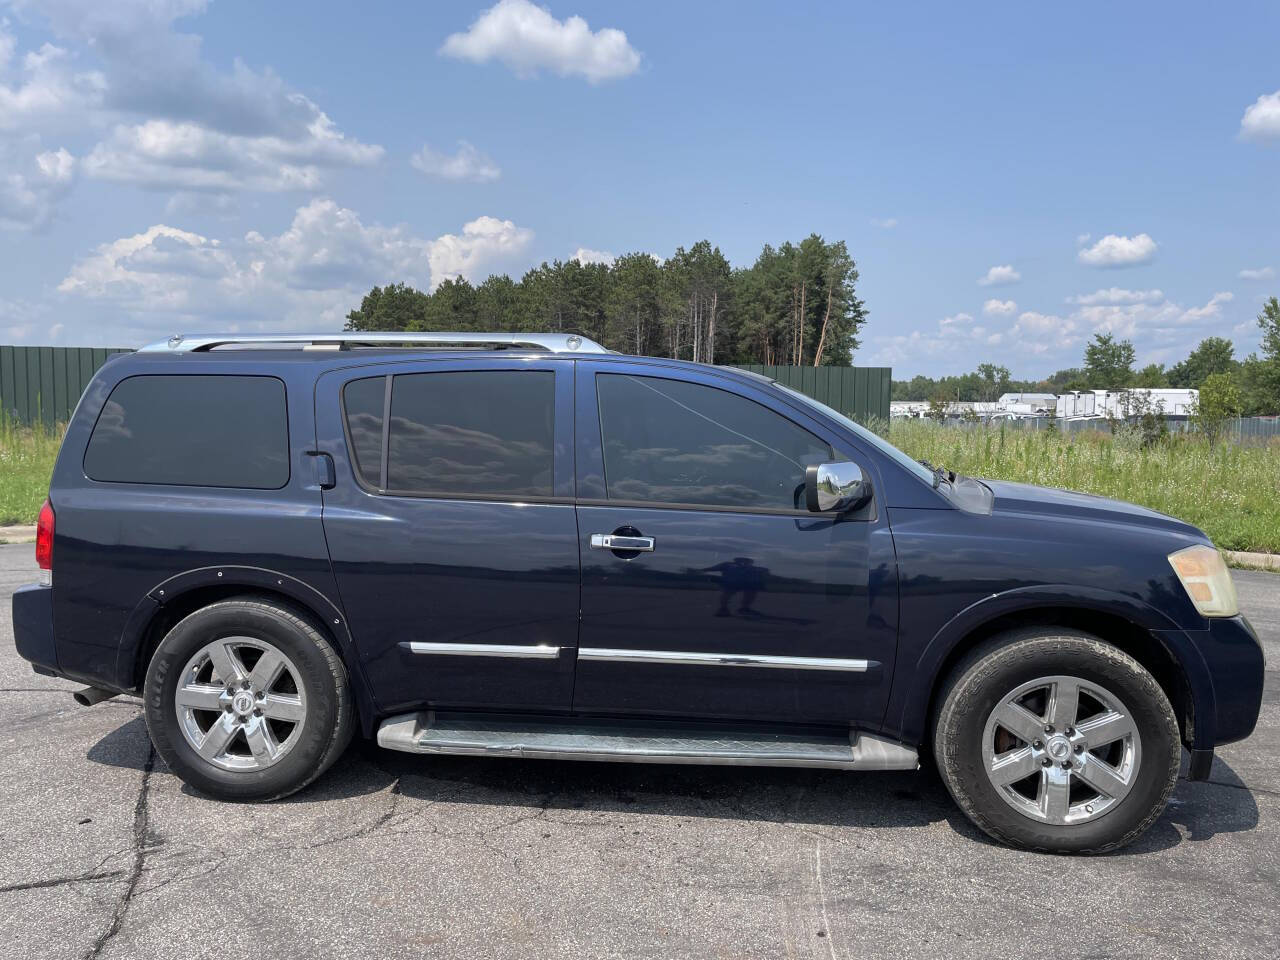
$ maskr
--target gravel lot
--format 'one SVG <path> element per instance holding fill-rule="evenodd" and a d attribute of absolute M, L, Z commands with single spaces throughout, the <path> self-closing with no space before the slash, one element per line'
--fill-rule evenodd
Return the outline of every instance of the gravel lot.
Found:
<path fill-rule="evenodd" d="M 9 593 L 34 577 L 33 547 L 0 545 L 0 792 L 0 957 L 320 958 L 325 957 L 878 957 L 1276 957 L 1280 952 L 1280 673 L 1270 669 L 1262 718 L 1252 739 L 1221 749 L 1210 783 L 1180 782 L 1169 811 L 1138 844 L 1112 856 L 1088 859 L 1022 854 L 990 844 L 957 813 L 933 772 L 884 774 L 412 757 L 357 744 L 319 784 L 288 801 L 266 806 L 225 805 L 203 799 L 185 788 L 151 751 L 138 702 L 121 698 L 87 710 L 70 700 L 70 684 L 33 675 L 12 649 Z M 1280 664 L 1280 575 L 1236 571 L 1242 606 L 1264 638 L 1269 664 Z"/>

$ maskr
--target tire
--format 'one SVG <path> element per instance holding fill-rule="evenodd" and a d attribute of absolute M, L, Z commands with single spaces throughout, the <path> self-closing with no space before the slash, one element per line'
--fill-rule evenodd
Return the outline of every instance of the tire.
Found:
<path fill-rule="evenodd" d="M 210 797 L 231 801 L 263 801 L 283 798 L 307 786 L 328 769 L 350 742 L 354 729 L 353 705 L 344 664 L 330 642 L 303 614 L 282 604 L 251 598 L 237 598 L 215 603 L 192 613 L 175 625 L 159 644 L 150 661 L 143 688 L 146 723 L 156 751 L 184 782 Z"/>
<path fill-rule="evenodd" d="M 939 772 L 960 809 L 979 828 L 998 841 L 1014 847 L 1045 852 L 1096 854 L 1120 848 L 1140 836 L 1163 812 L 1176 783 L 1181 757 L 1178 723 L 1167 696 L 1153 677 L 1133 658 L 1093 636 L 1064 628 L 1029 628 L 998 635 L 966 656 L 950 674 L 939 696 L 932 743 Z M 1073 684 L 1079 711 L 1071 710 Z"/>

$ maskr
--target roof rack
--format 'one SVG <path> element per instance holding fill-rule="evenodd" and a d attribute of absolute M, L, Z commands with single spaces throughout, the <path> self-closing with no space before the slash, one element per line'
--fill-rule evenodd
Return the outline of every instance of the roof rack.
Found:
<path fill-rule="evenodd" d="M 343 332 L 312 334 L 295 333 L 235 335 L 176 335 L 166 340 L 141 347 L 139 352 L 185 353 L 210 351 L 220 347 L 268 348 L 274 345 L 300 345 L 304 348 L 343 350 L 374 347 L 427 347 L 469 350 L 476 349 L 516 349 L 537 350 L 555 353 L 608 353 L 607 349 L 590 339 L 574 334 L 454 332 L 410 333 L 390 332 Z"/>

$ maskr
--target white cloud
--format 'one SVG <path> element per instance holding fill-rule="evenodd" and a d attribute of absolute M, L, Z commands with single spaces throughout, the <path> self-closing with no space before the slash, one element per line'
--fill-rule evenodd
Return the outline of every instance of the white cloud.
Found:
<path fill-rule="evenodd" d="M 131 126 L 117 125 L 108 139 L 98 144 L 84 160 L 84 171 L 90 178 L 134 184 L 152 189 L 285 191 L 318 189 L 322 182 L 321 167 L 364 166 L 376 163 L 383 156 L 383 148 L 348 139 L 334 128 L 329 118 L 318 110 L 306 137 L 290 140 L 274 136 L 251 137 L 224 133 L 197 124 L 155 120 Z"/>
<path fill-rule="evenodd" d="M 357 213 L 322 197 L 298 208 L 288 228 L 273 237 L 252 230 L 241 238 L 221 240 L 162 224 L 103 245 L 75 264 L 57 288 L 63 296 L 95 301 L 95 329 L 104 321 L 120 330 L 112 337 L 140 340 L 180 327 L 206 326 L 262 329 L 335 328 L 370 285 L 400 280 L 430 288 L 450 277 L 465 276 L 473 280 L 525 251 L 533 234 L 507 220 L 482 216 L 463 225 L 461 232 L 426 240 L 403 227 L 364 223 Z"/>
<path fill-rule="evenodd" d="M 1132 291 L 1112 289 L 1068 299 L 1077 305 L 1071 312 L 1059 315 L 1031 310 L 1022 311 L 1006 329 L 988 328 L 976 323 L 965 313 L 939 320 L 936 330 L 924 329 L 894 336 L 869 335 L 866 362 L 882 363 L 905 368 L 902 373 L 955 373 L 988 360 L 1023 365 L 1032 357 L 1041 365 L 1053 364 L 1059 367 L 1078 365 L 1084 343 L 1097 331 L 1134 341 L 1140 363 L 1179 361 L 1200 340 L 1209 335 L 1225 335 L 1229 328 L 1238 341 L 1255 333 L 1253 322 L 1235 323 L 1228 310 L 1235 297 L 1229 290 L 1215 293 L 1202 304 L 1190 306 L 1167 300 L 1156 291 Z"/>
<path fill-rule="evenodd" d="M 1130 237 L 1110 234 L 1097 241 L 1093 246 L 1080 250 L 1076 258 L 1083 264 L 1098 267 L 1126 267 L 1148 262 L 1154 255 L 1158 245 L 1146 232 Z"/>
<path fill-rule="evenodd" d="M 869 221 L 871 225 L 884 229 L 891 229 L 897 226 L 899 222 L 897 218 L 887 218 L 879 219 L 873 218 Z"/>
<path fill-rule="evenodd" d="M 0 83 L 0 127 L 18 140 L 65 131 L 96 136 L 99 130 L 110 132 L 77 163 L 85 177 L 156 189 L 217 192 L 314 190 L 322 186 L 326 170 L 377 163 L 385 151 L 343 133 L 313 101 L 293 90 L 271 70 L 256 70 L 237 60 L 226 70 L 203 59 L 201 37 L 173 29 L 176 19 L 205 11 L 207 0 L 121 0 L 106 5 L 96 0 L 16 0 L 15 5 L 34 24 L 43 21 L 59 40 L 23 54 L 17 77 Z M 6 209 L 24 205 L 30 212 L 41 205 L 29 199 L 30 185 L 15 181 L 9 169 Z M 6 23 L 0 23 L 0 53 L 6 61 L 15 61 L 17 45 Z M 48 214 L 5 218 L 38 226 Z M 84 58 L 96 59 L 99 69 L 83 70 L 76 65 Z"/>
<path fill-rule="evenodd" d="M 1268 266 L 1254 269 L 1243 269 L 1239 271 L 1237 278 L 1247 280 L 1269 280 L 1275 277 L 1275 270 Z"/>
<path fill-rule="evenodd" d="M 1248 139 L 1267 139 L 1280 137 L 1280 90 L 1274 93 L 1262 95 L 1251 105 L 1247 108 L 1242 118 L 1240 135 Z"/>
<path fill-rule="evenodd" d="M 432 242 L 429 257 L 433 285 L 439 284 L 447 277 L 465 276 L 473 280 L 479 275 L 483 267 L 501 262 L 509 262 L 525 251 L 533 237 L 532 230 L 517 227 L 512 221 L 483 216 L 464 224 L 461 235 L 446 234 Z"/>
<path fill-rule="evenodd" d="M 16 39 L 8 29 L 9 21 L 5 18 L 0 18 L 0 70 L 5 69 L 9 64 L 16 49 Z"/>
<path fill-rule="evenodd" d="M 607 27 L 593 32 L 583 17 L 571 16 L 562 21 L 555 19 L 549 10 L 526 0 L 502 0 L 476 18 L 467 31 L 450 35 L 440 49 L 442 55 L 478 63 L 498 60 L 518 75 L 529 76 L 545 69 L 562 76 L 581 75 L 592 83 L 627 76 L 638 70 L 642 56 L 629 43 L 623 31 Z"/>
<path fill-rule="evenodd" d="M 1020 351 L 1037 355 L 1072 348 L 1079 344 L 1078 323 L 1073 317 L 1062 317 L 1055 315 L 1048 315 L 1033 311 L 1027 311 L 1020 314 L 1017 321 L 1007 333 Z"/>
<path fill-rule="evenodd" d="M 48 321 L 49 309 L 47 304 L 40 302 L 33 302 L 22 299 L 10 300 L 0 298 L 0 334 L 8 343 L 50 343 L 56 340 L 62 329 L 62 323 L 49 325 Z"/>
<path fill-rule="evenodd" d="M 42 227 L 50 220 L 55 204 L 71 189 L 76 177 L 77 161 L 66 149 L 39 151 L 39 138 L 31 137 L 17 142 L 5 143 L 0 140 L 0 227 L 8 229 L 30 229 Z"/>
<path fill-rule="evenodd" d="M 1233 301 L 1234 295 L 1230 292 L 1217 292 L 1203 307 L 1191 308 L 1185 311 L 1180 319 L 1181 323 L 1190 323 L 1195 321 L 1220 317 L 1222 313 L 1221 305 Z"/>
<path fill-rule="evenodd" d="M 1178 303 L 1166 300 L 1158 303 L 1106 304 L 1082 306 L 1071 315 L 1082 326 L 1097 332 L 1109 332 L 1135 341 L 1150 348 L 1161 344 L 1178 343 L 1190 348 L 1189 340 L 1194 339 L 1198 331 L 1205 336 L 1219 328 L 1223 317 L 1223 305 L 1235 299 L 1230 291 L 1215 293 L 1203 306 L 1187 308 Z"/>
<path fill-rule="evenodd" d="M 1035 334 L 1041 334 L 1063 327 L 1066 322 L 1062 318 L 1055 315 L 1048 315 L 1029 311 L 1021 314 L 1013 329 L 1016 332 L 1027 332 Z"/>
<path fill-rule="evenodd" d="M 1011 265 L 992 266 L 985 275 L 977 281 L 980 286 L 997 286 L 1014 284 L 1021 280 L 1021 274 Z"/>
<path fill-rule="evenodd" d="M 1002 301 L 997 299 L 989 299 L 984 302 L 983 309 L 983 313 L 989 316 L 1010 316 L 1017 311 L 1017 305 L 1015 301 L 1011 300 Z"/>
<path fill-rule="evenodd" d="M 22 57 L 21 80 L 13 84 L 0 83 L 0 131 L 64 129 L 87 111 L 101 104 L 106 84 L 103 74 L 96 71 L 75 72 L 71 67 L 72 56 L 66 49 L 45 42 L 38 50 L 28 52 Z M 8 32 L 7 23 L 0 23 L 0 69 L 10 61 L 16 49 L 16 38 Z"/>
<path fill-rule="evenodd" d="M 1160 289 L 1140 290 L 1131 290 L 1112 287 L 1105 289 L 1100 289 L 1090 294 L 1084 294 L 1066 298 L 1066 302 L 1085 306 L 1101 304 L 1125 304 L 1158 302 L 1164 300 L 1164 294 Z"/>
<path fill-rule="evenodd" d="M 612 265 L 617 257 L 611 252 L 595 250 L 583 247 L 579 247 L 571 259 L 576 259 L 579 263 L 584 265 L 594 263 Z"/>
<path fill-rule="evenodd" d="M 457 150 L 453 155 L 437 151 L 429 145 L 424 145 L 421 150 L 411 156 L 410 163 L 414 168 L 429 176 L 452 181 L 490 182 L 499 179 L 502 171 L 492 159 L 465 140 L 459 140 Z"/>

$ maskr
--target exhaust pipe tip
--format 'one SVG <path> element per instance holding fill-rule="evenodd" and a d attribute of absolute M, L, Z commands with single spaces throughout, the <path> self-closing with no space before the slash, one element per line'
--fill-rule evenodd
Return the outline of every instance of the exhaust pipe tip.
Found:
<path fill-rule="evenodd" d="M 92 706 L 117 696 L 116 692 L 100 688 L 89 686 L 73 693 L 73 698 L 79 705 L 87 707 Z"/>

